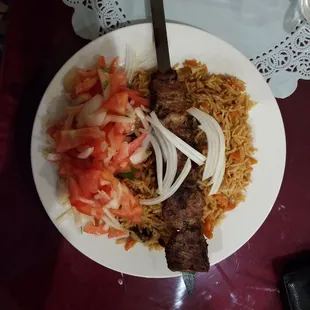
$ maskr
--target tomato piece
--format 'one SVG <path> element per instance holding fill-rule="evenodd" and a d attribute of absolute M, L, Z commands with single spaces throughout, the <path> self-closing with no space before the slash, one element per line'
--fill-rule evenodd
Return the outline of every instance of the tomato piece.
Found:
<path fill-rule="evenodd" d="M 87 92 L 95 86 L 98 80 L 98 79 L 97 75 L 96 77 L 86 78 L 81 82 L 78 84 L 77 84 L 75 89 L 76 95 Z"/>
<path fill-rule="evenodd" d="M 100 56 L 98 59 L 98 67 L 104 69 L 106 68 L 106 63 L 105 58 L 104 56 Z"/>
<path fill-rule="evenodd" d="M 125 245 L 125 250 L 127 251 L 133 247 L 135 247 L 133 246 L 137 243 L 136 242 L 132 237 L 128 237 L 128 238 Z"/>
<path fill-rule="evenodd" d="M 126 109 L 128 101 L 128 94 L 125 92 L 121 92 L 114 94 L 112 97 L 103 103 L 102 107 L 105 108 L 110 111 L 113 112 L 123 115 L 125 114 Z"/>
<path fill-rule="evenodd" d="M 92 98 L 93 96 L 94 98 L 94 96 L 99 94 L 102 95 L 102 86 L 100 80 L 97 80 L 96 84 L 91 88 L 89 92 Z"/>
<path fill-rule="evenodd" d="M 83 79 L 88 78 L 96 77 L 97 75 L 97 71 L 96 69 L 88 70 L 78 69 L 77 72 L 77 74 L 83 78 Z"/>
<path fill-rule="evenodd" d="M 112 95 L 118 92 L 127 85 L 127 79 L 126 72 L 113 72 L 115 73 L 111 74 L 110 81 L 110 94 Z"/>
<path fill-rule="evenodd" d="M 116 123 L 113 128 L 108 135 L 108 142 L 112 149 L 116 151 L 119 150 L 124 140 L 124 134 L 123 136 L 124 130 L 124 129 L 121 125 L 121 124 Z"/>
<path fill-rule="evenodd" d="M 83 230 L 86 233 L 94 235 L 101 235 L 109 233 L 107 232 L 109 231 L 104 228 L 104 224 L 100 224 L 97 226 L 90 222 L 86 224 Z"/>
<path fill-rule="evenodd" d="M 129 156 L 133 154 L 137 148 L 141 146 L 142 142 L 143 142 L 147 135 L 147 133 L 146 133 L 142 134 L 142 135 L 131 142 L 130 141 L 129 146 L 128 153 L 129 151 Z"/>
<path fill-rule="evenodd" d="M 127 93 L 129 98 L 135 102 L 135 105 L 133 106 L 138 106 L 142 105 L 146 107 L 149 107 L 149 100 L 145 98 L 142 98 L 139 92 L 137 91 L 132 90 L 127 88 L 127 89 L 123 91 L 126 91 Z"/>
<path fill-rule="evenodd" d="M 78 177 L 78 181 L 81 191 L 83 197 L 88 198 L 92 197 L 92 193 L 93 194 L 97 193 L 99 186 L 99 181 L 101 174 L 101 170 L 90 169 L 88 170 L 84 170 Z"/>
<path fill-rule="evenodd" d="M 122 143 L 120 148 L 117 154 L 113 157 L 113 161 L 112 162 L 116 164 L 117 163 L 119 163 L 129 158 L 129 148 L 128 141 L 127 143 L 126 141 Z"/>
<path fill-rule="evenodd" d="M 90 139 L 94 139 L 102 137 L 103 135 L 99 128 L 95 127 L 88 127 L 90 128 L 85 128 L 74 130 L 64 130 L 60 131 L 55 134 L 56 149 L 57 153 L 61 153 L 77 147 L 83 144 L 86 144 Z"/>
<path fill-rule="evenodd" d="M 209 215 L 205 220 L 203 224 L 203 232 L 205 236 L 209 239 L 212 239 L 213 238 L 214 222 Z"/>
<path fill-rule="evenodd" d="M 109 227 L 108 233 L 108 237 L 109 239 L 119 237 L 127 234 L 125 233 L 127 232 L 120 230 L 116 229 L 111 227 Z"/>
<path fill-rule="evenodd" d="M 51 137 L 53 137 L 56 132 L 58 131 L 58 127 L 55 125 L 52 126 L 47 129 L 47 134 Z"/>
<path fill-rule="evenodd" d="M 110 73 L 114 73 L 116 70 L 119 64 L 119 57 L 115 57 L 112 62 L 110 66 Z"/>
<path fill-rule="evenodd" d="M 78 199 L 81 195 L 81 190 L 76 180 L 72 177 L 71 176 L 68 180 L 68 186 L 69 198 L 71 205 L 75 206 L 76 204 L 77 206 Z"/>
<path fill-rule="evenodd" d="M 136 224 L 142 223 L 141 222 L 142 207 L 133 195 L 132 193 L 124 183 L 121 183 L 122 195 L 121 193 L 120 202 L 121 206 L 120 209 L 111 209 L 111 213 L 115 215 L 120 217 L 125 218 Z"/>

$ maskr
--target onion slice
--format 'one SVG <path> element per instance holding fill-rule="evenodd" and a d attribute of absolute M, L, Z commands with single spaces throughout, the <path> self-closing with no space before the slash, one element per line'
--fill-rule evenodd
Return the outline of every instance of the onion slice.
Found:
<path fill-rule="evenodd" d="M 182 171 L 175 182 L 166 193 L 155 198 L 149 199 L 141 199 L 140 202 L 143 205 L 154 205 L 160 203 L 164 201 L 173 195 L 179 188 L 183 182 L 185 180 L 191 169 L 191 162 L 189 158 L 188 158 L 184 167 Z"/>
<path fill-rule="evenodd" d="M 163 190 L 163 161 L 161 149 L 159 144 L 155 138 L 152 134 L 148 134 L 148 136 L 153 147 L 155 153 L 156 163 L 157 178 L 158 188 L 159 193 L 162 194 Z"/>
<path fill-rule="evenodd" d="M 94 151 L 94 147 L 90 147 L 88 148 L 84 151 L 78 154 L 77 157 L 81 159 L 87 159 L 93 152 Z"/>
<path fill-rule="evenodd" d="M 208 147 L 210 143 L 211 148 L 210 157 L 208 156 L 204 173 L 203 174 L 203 180 L 207 179 L 208 177 L 212 176 L 211 181 L 207 184 L 212 186 L 209 195 L 213 195 L 217 193 L 222 183 L 224 177 L 225 169 L 225 139 L 224 134 L 219 124 L 213 117 L 206 113 L 196 108 L 191 108 L 186 111 L 196 118 L 201 124 L 201 129 L 205 131 L 208 141 Z M 209 164 L 209 168 L 207 167 L 207 163 Z M 214 156 L 214 152 L 216 153 Z"/>
<path fill-rule="evenodd" d="M 159 120 L 155 113 L 156 112 L 151 112 L 150 117 L 146 117 L 147 120 L 153 125 L 158 128 L 165 137 L 177 148 L 189 158 L 193 161 L 198 165 L 200 166 L 205 162 L 206 158 L 205 156 L 200 153 L 181 139 L 166 128 L 165 128 Z"/>
<path fill-rule="evenodd" d="M 134 153 L 134 154 L 130 156 L 130 160 L 132 164 L 136 165 L 141 163 L 145 161 L 148 157 L 149 156 L 147 152 L 148 146 L 149 148 L 150 141 L 149 134 L 144 140 L 141 145 Z"/>
<path fill-rule="evenodd" d="M 145 117 L 145 115 L 141 108 L 142 107 L 137 107 L 135 110 L 136 115 L 137 115 L 141 122 L 144 128 L 147 130 L 149 129 L 149 124 Z"/>

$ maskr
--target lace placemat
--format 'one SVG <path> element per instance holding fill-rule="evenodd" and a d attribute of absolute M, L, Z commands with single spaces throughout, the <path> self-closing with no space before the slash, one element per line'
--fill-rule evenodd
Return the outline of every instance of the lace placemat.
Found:
<path fill-rule="evenodd" d="M 190 1 L 180 0 L 165 0 L 166 18 L 173 21 L 186 23 L 203 29 L 210 32 L 227 41 L 236 47 L 248 57 L 268 82 L 276 98 L 286 98 L 295 91 L 299 79 L 310 80 L 310 27 L 302 17 L 298 9 L 298 0 L 250 0 L 246 1 L 240 0 L 194 0 Z M 150 21 L 150 15 L 147 1 L 141 0 L 62 0 L 65 4 L 74 8 L 74 13 L 72 17 L 72 24 L 76 33 L 83 38 L 92 40 L 109 31 L 135 23 Z M 229 30 L 235 27 L 234 32 Z"/>

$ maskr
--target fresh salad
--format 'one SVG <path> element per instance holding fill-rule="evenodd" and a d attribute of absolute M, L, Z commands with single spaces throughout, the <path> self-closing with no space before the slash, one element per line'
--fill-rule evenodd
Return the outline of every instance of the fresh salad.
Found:
<path fill-rule="evenodd" d="M 139 92 L 128 88 L 126 73 L 120 69 L 117 56 L 108 67 L 103 56 L 98 59 L 96 67 L 88 70 L 80 69 L 74 69 L 67 74 L 64 80 L 64 87 L 68 97 L 69 103 L 65 116 L 47 129 L 47 134 L 54 139 L 54 149 L 46 152 L 46 159 L 58 164 L 58 173 L 63 189 L 67 189 L 67 197 L 71 208 L 63 216 L 70 212 L 79 213 L 93 218 L 83 227 L 81 220 L 77 220 L 83 232 L 97 235 L 108 234 L 108 238 L 119 237 L 127 234 L 117 219 L 122 217 L 138 225 L 141 221 L 142 208 L 139 201 L 118 176 L 132 177 L 140 172 L 140 165 L 148 156 L 146 150 L 148 142 L 146 138 L 148 134 L 145 128 L 144 112 L 148 112 L 149 101 L 141 96 Z"/>

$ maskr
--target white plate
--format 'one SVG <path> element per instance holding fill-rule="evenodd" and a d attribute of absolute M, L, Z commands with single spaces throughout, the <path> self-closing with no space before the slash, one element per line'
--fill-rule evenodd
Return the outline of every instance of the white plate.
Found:
<path fill-rule="evenodd" d="M 172 64 L 194 58 L 206 63 L 211 72 L 233 74 L 247 83 L 247 91 L 253 100 L 258 103 L 250 114 L 250 122 L 253 128 L 254 144 L 258 149 L 256 156 L 258 160 L 252 175 L 252 183 L 248 188 L 246 201 L 238 206 L 235 210 L 228 213 L 226 218 L 214 232 L 214 238 L 209 241 L 209 254 L 211 266 L 226 258 L 236 251 L 252 237 L 262 224 L 271 210 L 279 191 L 284 173 L 286 151 L 285 134 L 282 119 L 277 103 L 264 79 L 249 61 L 241 53 L 225 42 L 203 31 L 187 26 L 175 24 L 168 24 L 167 26 Z M 45 161 L 42 155 L 46 138 L 45 133 L 44 119 L 51 110 L 57 110 L 65 102 L 62 81 L 64 76 L 72 67 L 79 66 L 86 67 L 93 63 L 96 56 L 103 55 L 110 61 L 116 54 L 124 61 L 126 44 L 132 46 L 138 54 L 149 53 L 153 46 L 152 37 L 152 28 L 150 24 L 142 24 L 121 29 L 108 34 L 90 43 L 74 55 L 58 72 L 47 89 L 40 104 L 33 127 L 31 150 L 32 169 L 36 186 L 44 208 L 53 222 L 63 212 L 63 208 L 56 201 L 56 169 L 49 162 Z M 149 252 L 143 245 L 138 245 L 128 252 L 124 251 L 123 246 L 116 245 L 114 240 L 108 240 L 106 236 L 98 237 L 83 235 L 76 229 L 71 218 L 56 226 L 66 239 L 81 252 L 93 260 L 104 266 L 120 272 L 136 276 L 157 278 L 178 276 L 180 274 L 171 272 L 167 267 L 164 252 Z"/>

